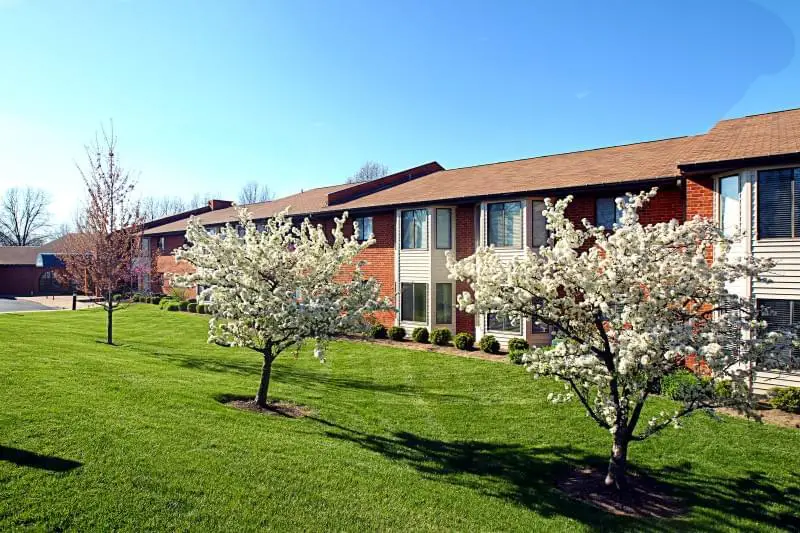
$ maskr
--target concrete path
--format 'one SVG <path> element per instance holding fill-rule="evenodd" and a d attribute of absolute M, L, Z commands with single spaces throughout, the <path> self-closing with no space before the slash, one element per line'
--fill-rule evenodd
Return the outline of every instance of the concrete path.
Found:
<path fill-rule="evenodd" d="M 38 311 L 47 311 L 71 309 L 72 303 L 72 295 L 64 296 L 46 296 L 22 297 L 0 296 L 0 313 L 15 312 Z M 82 297 L 78 297 L 77 308 L 81 309 L 97 305 Z"/>

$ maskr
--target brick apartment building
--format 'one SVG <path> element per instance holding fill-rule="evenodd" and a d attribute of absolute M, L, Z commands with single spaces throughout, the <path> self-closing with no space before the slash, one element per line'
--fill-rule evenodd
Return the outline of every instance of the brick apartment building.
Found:
<path fill-rule="evenodd" d="M 476 317 L 454 310 L 455 295 L 467 288 L 452 282 L 447 276 L 445 253 L 452 250 L 458 258 L 468 257 L 478 246 L 491 245 L 508 260 L 542 244 L 547 239 L 541 212 L 543 198 L 575 196 L 567 214 L 575 223 L 584 218 L 610 227 L 618 216 L 613 202 L 617 196 L 658 186 L 659 193 L 640 215 L 644 224 L 696 216 L 715 218 L 726 231 L 743 230 L 746 236 L 736 252 L 774 258 L 779 262 L 770 285 L 746 279 L 733 289 L 739 294 L 754 298 L 774 312 L 774 324 L 789 325 L 800 321 L 800 184 L 800 108 L 721 121 L 705 134 L 447 170 L 435 161 L 370 182 L 317 188 L 280 199 L 246 206 L 257 223 L 287 208 L 293 217 L 307 217 L 324 225 L 332 225 L 332 218 L 347 210 L 351 220 L 358 219 L 364 235 L 373 234 L 377 242 L 363 254 L 369 263 L 365 270 L 381 282 L 384 294 L 394 299 L 398 312 L 379 317 L 387 325 L 442 327 L 474 333 L 477 339 L 489 332 L 503 342 L 520 335 L 535 343 L 550 341 L 547 332 L 526 321 L 516 325 L 489 315 Z M 163 284 L 154 289 L 167 291 L 171 274 L 189 269 L 169 255 L 182 244 L 189 214 L 197 216 L 210 232 L 237 219 L 234 207 L 217 201 L 206 208 L 152 223 L 144 232 L 149 245 L 160 248 L 159 272 L 163 274 Z M 770 385 L 800 385 L 800 375 L 764 375 Z"/>

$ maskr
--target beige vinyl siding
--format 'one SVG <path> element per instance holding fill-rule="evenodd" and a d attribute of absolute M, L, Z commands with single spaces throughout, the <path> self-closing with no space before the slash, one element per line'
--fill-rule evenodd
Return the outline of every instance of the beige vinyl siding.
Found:
<path fill-rule="evenodd" d="M 751 214 L 749 218 L 751 239 L 752 253 L 755 258 L 772 258 L 777 264 L 767 276 L 772 282 L 768 283 L 752 281 L 752 296 L 757 299 L 777 299 L 800 300 L 800 238 L 778 238 L 758 239 L 758 169 L 752 169 L 742 173 L 746 174 L 752 191 L 750 206 Z M 754 392 L 762 394 L 776 387 L 800 386 L 800 371 L 790 372 L 758 372 L 754 379 L 753 388 Z"/>

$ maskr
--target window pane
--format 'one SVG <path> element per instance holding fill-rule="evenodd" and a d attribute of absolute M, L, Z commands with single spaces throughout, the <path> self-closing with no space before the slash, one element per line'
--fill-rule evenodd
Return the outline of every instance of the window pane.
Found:
<path fill-rule="evenodd" d="M 547 221 L 542 213 L 545 208 L 545 203 L 542 201 L 532 201 L 532 208 L 533 212 L 532 219 L 532 246 L 537 247 L 546 245 L 548 237 L 548 233 L 546 227 Z"/>
<path fill-rule="evenodd" d="M 489 204 L 487 213 L 488 217 L 487 223 L 488 245 L 503 246 L 503 211 L 502 204 Z"/>
<path fill-rule="evenodd" d="M 785 237 L 792 237 L 792 216 L 793 200 L 792 196 L 793 178 L 793 169 L 783 169 L 779 170 L 763 171 L 759 172 L 758 191 L 758 238 Z"/>
<path fill-rule="evenodd" d="M 405 249 L 413 248 L 414 238 L 412 230 L 413 230 L 414 215 L 413 211 L 403 211 L 401 214 L 401 238 L 402 248 Z"/>
<path fill-rule="evenodd" d="M 401 283 L 401 320 L 406 321 L 413 321 L 413 288 L 411 283 Z"/>
<path fill-rule="evenodd" d="M 451 209 L 440 208 L 436 210 L 436 247 L 440 249 L 451 249 Z"/>
<path fill-rule="evenodd" d="M 414 300 L 413 321 L 418 322 L 427 322 L 427 284 L 423 283 L 414 283 L 413 286 Z"/>
<path fill-rule="evenodd" d="M 414 211 L 416 220 L 415 225 L 415 248 L 427 248 L 427 210 L 423 209 Z"/>
<path fill-rule="evenodd" d="M 491 331 L 513 332 L 516 333 L 520 333 L 520 324 L 514 325 L 510 317 L 506 317 L 500 318 L 496 313 L 489 313 L 487 316 L 487 329 Z"/>
<path fill-rule="evenodd" d="M 362 229 L 363 240 L 368 240 L 374 236 L 373 227 L 373 217 L 366 217 L 361 220 L 363 220 L 363 231 Z"/>
<path fill-rule="evenodd" d="M 602 226 L 607 229 L 612 229 L 614 223 L 617 219 L 616 211 L 617 211 L 616 205 L 614 199 L 610 198 L 598 198 L 596 201 L 596 226 Z"/>
<path fill-rule="evenodd" d="M 518 248 L 521 247 L 522 233 L 522 207 L 520 202 L 511 202 L 505 204 L 505 228 L 506 234 L 505 241 L 507 246 Z"/>
<path fill-rule="evenodd" d="M 436 286 L 436 324 L 450 324 L 452 321 L 452 284 L 448 283 L 438 283 Z"/>
<path fill-rule="evenodd" d="M 740 212 L 740 190 L 739 175 L 731 176 L 720 179 L 720 226 L 725 236 L 732 237 L 741 229 Z"/>

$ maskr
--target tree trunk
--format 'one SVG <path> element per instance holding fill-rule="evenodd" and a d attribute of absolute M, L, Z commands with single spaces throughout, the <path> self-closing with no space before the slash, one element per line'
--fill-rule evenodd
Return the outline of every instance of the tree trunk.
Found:
<path fill-rule="evenodd" d="M 627 458 L 629 439 L 626 429 L 624 427 L 618 429 L 614 437 L 614 441 L 608 467 L 607 475 L 605 479 L 605 486 L 609 488 L 613 488 L 619 491 L 623 491 L 627 489 Z"/>
<path fill-rule="evenodd" d="M 112 292 L 109 290 L 107 294 L 107 342 L 109 345 L 113 344 L 112 335 L 113 313 L 113 309 L 112 305 L 113 303 L 113 299 Z"/>
<path fill-rule="evenodd" d="M 271 376 L 271 369 L 274 358 L 272 354 L 272 348 L 269 344 L 263 353 L 262 351 L 263 359 L 262 370 L 260 382 L 256 397 L 255 398 L 255 402 L 257 406 L 266 408 L 267 404 L 267 398 L 270 378 Z"/>

